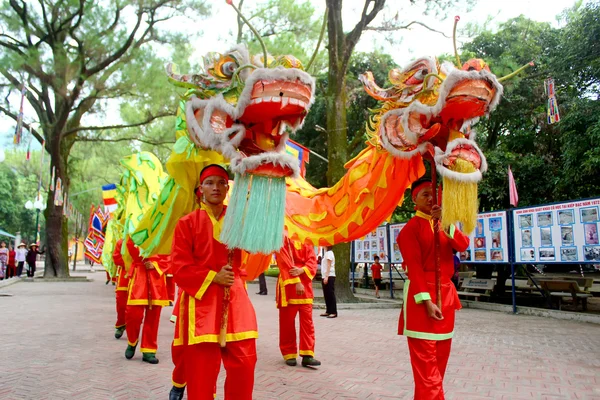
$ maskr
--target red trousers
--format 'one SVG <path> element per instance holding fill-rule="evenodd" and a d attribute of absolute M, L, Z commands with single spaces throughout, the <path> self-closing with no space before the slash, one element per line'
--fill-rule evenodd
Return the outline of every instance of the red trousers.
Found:
<path fill-rule="evenodd" d="M 408 337 L 408 344 L 415 383 L 414 400 L 444 400 L 443 381 L 451 349 L 451 345 L 452 339 L 438 341 L 412 338 Z"/>
<path fill-rule="evenodd" d="M 255 339 L 247 339 L 242 341 L 228 342 L 225 348 L 221 348 L 217 343 L 205 343 L 183 346 L 185 353 L 184 357 L 188 395 L 188 400 L 213 400 L 214 398 L 217 380 L 222 359 L 226 372 L 224 400 L 252 400 L 255 364 L 257 359 Z"/>
<path fill-rule="evenodd" d="M 119 328 L 126 325 L 126 316 L 127 302 L 128 292 L 123 290 L 119 290 L 115 292 L 116 294 L 116 304 L 117 320 L 115 324 L 115 328 Z"/>
<path fill-rule="evenodd" d="M 171 351 L 172 359 L 174 366 L 172 374 L 172 382 L 173 386 L 180 388 L 185 387 L 186 385 L 185 367 L 184 363 L 185 351 L 186 346 L 177 346 L 171 345 Z"/>
<path fill-rule="evenodd" d="M 143 327 L 141 345 L 140 349 L 142 353 L 156 353 L 157 349 L 157 341 L 158 329 L 160 320 L 161 306 L 153 305 L 151 310 L 148 306 L 128 305 L 126 311 L 126 330 L 129 345 L 136 346 L 138 342 L 140 334 L 140 329 L 143 321 Z"/>
<path fill-rule="evenodd" d="M 166 274 L 166 284 L 168 296 L 169 300 L 173 302 L 175 301 L 175 282 L 173 278 L 173 276 L 168 274 L 167 276 Z"/>
<path fill-rule="evenodd" d="M 281 353 L 286 361 L 288 359 L 296 358 L 298 354 L 297 350 L 297 346 L 295 322 L 296 316 L 299 312 L 299 323 L 300 337 L 299 341 L 300 355 L 314 357 L 315 335 L 314 326 L 312 316 L 312 304 L 304 304 L 296 305 L 288 304 L 288 306 L 279 308 L 279 344 Z"/>

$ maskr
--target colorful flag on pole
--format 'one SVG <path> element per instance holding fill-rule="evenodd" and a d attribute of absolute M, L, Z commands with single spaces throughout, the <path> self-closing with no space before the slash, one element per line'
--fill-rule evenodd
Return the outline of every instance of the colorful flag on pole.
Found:
<path fill-rule="evenodd" d="M 290 139 L 287 140 L 285 151 L 289 154 L 297 158 L 299 162 L 300 170 L 301 177 L 305 177 L 306 173 L 306 166 L 305 164 L 309 163 L 309 149 L 297 143 Z"/>
<path fill-rule="evenodd" d="M 111 214 L 113 212 L 117 209 L 118 205 L 116 198 L 116 184 L 110 184 L 102 186 L 103 194 L 104 208 L 106 212 Z"/>
<path fill-rule="evenodd" d="M 517 189 L 513 175 L 510 166 L 508 168 L 509 191 L 510 200 L 510 204 L 515 207 L 517 207 L 518 203 L 518 196 Z"/>
<path fill-rule="evenodd" d="M 553 78 L 549 78 L 544 81 L 544 85 L 546 93 L 548 97 L 548 103 L 547 116 L 549 124 L 553 124 L 560 121 L 560 115 L 556 98 L 555 91 L 555 84 Z"/>

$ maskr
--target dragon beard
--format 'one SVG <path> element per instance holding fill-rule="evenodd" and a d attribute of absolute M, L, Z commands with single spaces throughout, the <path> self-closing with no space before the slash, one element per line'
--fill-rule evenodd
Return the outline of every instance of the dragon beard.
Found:
<path fill-rule="evenodd" d="M 269 254 L 280 249 L 283 245 L 283 232 L 285 213 L 286 185 L 285 177 L 278 177 L 236 173 L 228 209 L 224 219 L 220 240 L 230 248 L 239 248 L 252 253 L 258 253 Z"/>
<path fill-rule="evenodd" d="M 468 235 L 475 229 L 478 210 L 478 193 L 477 182 L 470 182 L 458 180 L 448 176 L 444 176 L 443 181 L 442 214 L 442 224 L 444 229 L 448 229 L 451 224 L 457 222 L 462 225 L 462 231 Z M 465 160 L 457 159 L 448 169 L 451 171 L 461 173 L 474 173 L 476 169 L 473 164 Z"/>

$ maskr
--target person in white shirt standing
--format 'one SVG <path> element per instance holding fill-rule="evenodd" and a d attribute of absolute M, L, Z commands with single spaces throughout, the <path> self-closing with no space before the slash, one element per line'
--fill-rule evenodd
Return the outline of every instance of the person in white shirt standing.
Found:
<path fill-rule="evenodd" d="M 325 256 L 321 264 L 322 287 L 323 289 L 326 306 L 326 312 L 319 316 L 330 318 L 337 318 L 337 307 L 335 293 L 335 257 L 331 246 L 327 246 Z"/>
<path fill-rule="evenodd" d="M 27 251 L 26 244 L 22 242 L 21 242 L 18 247 L 16 251 L 16 254 L 15 259 L 17 263 L 17 269 L 16 273 L 17 277 L 20 277 L 23 271 L 24 264 L 26 260 Z"/>

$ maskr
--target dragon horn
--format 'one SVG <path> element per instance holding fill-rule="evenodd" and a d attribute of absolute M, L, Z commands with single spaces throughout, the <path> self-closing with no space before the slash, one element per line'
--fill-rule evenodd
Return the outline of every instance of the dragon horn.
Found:
<path fill-rule="evenodd" d="M 264 67 L 267 68 L 267 51 L 266 46 L 264 42 L 259 34 L 256 30 L 250 23 L 243 15 L 239 9 L 234 5 L 232 0 L 226 0 L 227 4 L 231 5 L 236 12 L 247 26 L 249 27 L 260 43 L 263 50 L 264 57 L 263 62 L 264 60 Z"/>
<path fill-rule="evenodd" d="M 457 67 L 461 69 L 462 65 L 460 58 L 458 54 L 456 42 L 456 34 L 457 24 L 460 19 L 460 16 L 455 16 L 454 22 L 453 33 L 453 42 L 455 57 L 456 57 Z"/>
<path fill-rule="evenodd" d="M 501 82 L 509 79 L 515 76 L 522 71 L 530 66 L 534 66 L 534 62 L 532 61 L 528 62 L 530 63 L 524 65 L 518 69 L 511 73 L 500 78 L 498 78 L 498 82 Z"/>
<path fill-rule="evenodd" d="M 306 68 L 306 72 L 309 72 L 309 70 L 313 63 L 316 58 L 320 45 L 324 36 L 325 30 L 327 23 L 328 12 L 328 8 L 326 8 L 323 19 L 323 22 L 319 39 L 315 50 Z"/>

